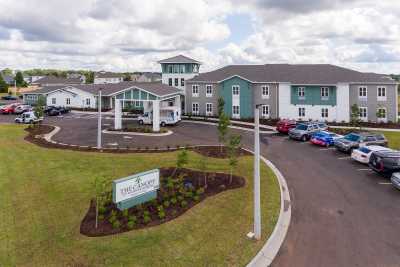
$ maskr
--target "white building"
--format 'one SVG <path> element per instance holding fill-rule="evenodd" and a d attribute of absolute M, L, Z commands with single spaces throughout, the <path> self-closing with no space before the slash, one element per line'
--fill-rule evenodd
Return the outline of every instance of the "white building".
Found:
<path fill-rule="evenodd" d="M 112 84 L 119 83 L 123 81 L 123 76 L 120 74 L 102 71 L 96 73 L 94 79 L 94 84 Z"/>

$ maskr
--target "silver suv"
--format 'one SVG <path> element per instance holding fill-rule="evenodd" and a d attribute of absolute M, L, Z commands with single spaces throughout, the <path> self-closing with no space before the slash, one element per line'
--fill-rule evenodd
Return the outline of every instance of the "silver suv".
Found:
<path fill-rule="evenodd" d="M 304 141 L 306 141 L 310 139 L 313 133 L 320 131 L 323 131 L 328 129 L 327 125 L 325 123 L 319 122 L 301 122 L 303 123 L 298 123 L 295 128 L 290 129 L 288 134 L 290 139 L 294 139 Z"/>

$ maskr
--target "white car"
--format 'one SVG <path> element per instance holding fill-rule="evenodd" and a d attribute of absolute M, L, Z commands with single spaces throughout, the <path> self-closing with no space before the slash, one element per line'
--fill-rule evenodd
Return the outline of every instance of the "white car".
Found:
<path fill-rule="evenodd" d="M 25 112 L 19 116 L 20 117 L 15 118 L 15 122 L 18 123 L 28 123 L 26 124 L 32 123 L 36 123 L 43 120 L 43 117 L 39 118 L 38 119 L 33 111 L 28 111 L 30 112 Z"/>
<path fill-rule="evenodd" d="M 368 164 L 369 162 L 370 157 L 373 152 L 382 151 L 392 151 L 392 149 L 386 147 L 374 145 L 369 145 L 371 146 L 364 146 L 357 148 L 359 149 L 354 149 L 351 155 L 351 158 L 354 160 L 364 164 Z"/>

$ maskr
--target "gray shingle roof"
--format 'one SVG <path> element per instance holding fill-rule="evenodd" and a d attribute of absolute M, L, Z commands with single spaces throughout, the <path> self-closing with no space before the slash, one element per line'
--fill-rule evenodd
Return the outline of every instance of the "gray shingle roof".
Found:
<path fill-rule="evenodd" d="M 123 78 L 123 75 L 117 73 L 107 72 L 99 72 L 95 74 L 95 78 Z"/>
<path fill-rule="evenodd" d="M 158 61 L 158 63 L 162 64 L 167 63 L 191 63 L 200 64 L 202 63 L 198 61 L 182 55 L 180 55 L 166 59 Z"/>
<path fill-rule="evenodd" d="M 78 78 L 67 78 L 52 76 L 47 76 L 45 77 L 44 77 L 35 81 L 34 83 L 37 84 L 66 84 L 64 85 L 71 84 L 80 84 L 83 82 Z"/>
<path fill-rule="evenodd" d="M 159 82 L 145 82 L 141 83 L 133 82 L 123 82 L 115 84 L 93 84 L 71 85 L 47 86 L 40 89 L 30 92 L 26 92 L 26 94 L 47 94 L 53 91 L 64 88 L 68 87 L 68 86 L 79 89 L 83 91 L 88 92 L 94 95 L 97 95 L 99 90 L 102 89 L 102 96 L 109 96 L 129 88 L 134 87 L 145 90 L 154 95 L 161 97 L 182 92 L 178 89 Z"/>
<path fill-rule="evenodd" d="M 231 65 L 209 72 L 201 74 L 188 81 L 189 82 L 218 82 L 233 76 L 239 76 L 253 82 L 289 82 L 293 84 L 315 84 L 319 85 L 330 84 L 336 84 L 340 82 L 351 83 L 379 83 L 392 84 L 396 82 L 387 75 L 371 73 L 364 73 L 328 64 L 308 64 L 301 65 L 279 64 L 268 64 L 264 65 Z"/>

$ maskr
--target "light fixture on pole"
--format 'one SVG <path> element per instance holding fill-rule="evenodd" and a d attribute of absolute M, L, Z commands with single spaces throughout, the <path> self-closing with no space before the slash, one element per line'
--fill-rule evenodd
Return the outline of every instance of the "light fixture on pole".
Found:
<path fill-rule="evenodd" d="M 100 88 L 98 94 L 98 124 L 97 141 L 97 149 L 101 149 L 102 147 L 102 137 L 101 133 L 102 127 L 102 92 L 102 88 Z"/>

